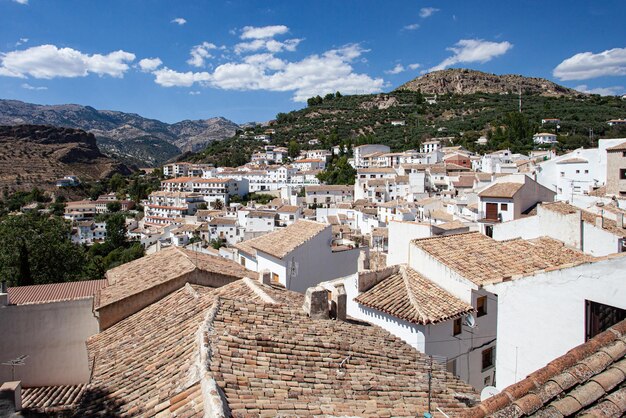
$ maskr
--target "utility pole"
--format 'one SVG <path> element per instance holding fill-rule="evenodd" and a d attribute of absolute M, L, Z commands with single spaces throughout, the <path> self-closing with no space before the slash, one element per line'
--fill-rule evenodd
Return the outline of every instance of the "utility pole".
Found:
<path fill-rule="evenodd" d="M 521 85 L 519 85 L 518 88 L 519 106 L 519 113 L 522 113 L 522 98 L 521 89 Z"/>

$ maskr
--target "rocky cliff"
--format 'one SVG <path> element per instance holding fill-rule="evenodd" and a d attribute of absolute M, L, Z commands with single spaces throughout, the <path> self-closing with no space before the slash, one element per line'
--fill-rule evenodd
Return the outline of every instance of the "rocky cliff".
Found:
<path fill-rule="evenodd" d="M 397 89 L 401 90 L 420 91 L 424 94 L 432 95 L 437 94 L 471 94 L 478 93 L 505 94 L 518 94 L 521 88 L 522 93 L 552 97 L 575 96 L 584 94 L 575 90 L 561 86 L 546 79 L 509 74 L 505 75 L 499 75 L 466 69 L 447 69 L 428 73 L 404 84 Z"/>
<path fill-rule="evenodd" d="M 75 175 L 84 181 L 88 181 L 105 178 L 115 173 L 130 174 L 131 170 L 125 165 L 119 163 L 101 153 L 96 144 L 96 139 L 94 135 L 78 129 L 62 128 L 39 125 L 19 125 L 15 126 L 0 126 L 0 190 L 29 190 L 35 186 L 45 189 L 54 189 L 56 180 L 67 175 Z"/>

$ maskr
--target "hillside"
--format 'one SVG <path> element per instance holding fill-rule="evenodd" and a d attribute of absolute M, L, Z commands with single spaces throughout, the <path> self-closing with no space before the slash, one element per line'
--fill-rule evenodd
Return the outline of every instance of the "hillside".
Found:
<path fill-rule="evenodd" d="M 557 118 L 561 120 L 558 131 L 563 149 L 590 146 L 589 133 L 592 129 L 594 137 L 622 135 L 626 133 L 608 127 L 606 120 L 626 117 L 626 101 L 616 97 L 605 97 L 580 93 L 544 80 L 523 77 L 514 79 L 527 89 L 522 88 L 522 111 L 520 115 L 518 94 L 493 93 L 506 84 L 499 77 L 495 87 L 487 82 L 481 89 L 492 93 L 479 92 L 474 76 L 479 72 L 454 70 L 438 72 L 448 74 L 459 74 L 464 77 L 457 80 L 461 93 L 438 94 L 436 101 L 428 102 L 424 99 L 429 95 L 402 87 L 392 92 L 373 95 L 333 96 L 311 99 L 308 107 L 287 113 L 279 113 L 271 128 L 276 129 L 271 142 L 276 145 L 286 145 L 294 139 L 304 149 L 327 147 L 341 143 L 356 145 L 366 143 L 384 143 L 396 151 L 418 148 L 422 140 L 440 137 L 452 138 L 452 143 L 462 145 L 469 149 L 483 152 L 509 146 L 515 152 L 526 152 L 533 148 L 532 134 L 543 130 L 556 131 L 556 125 L 540 125 L 543 118 Z M 245 161 L 252 152 L 264 145 L 251 139 L 232 138 L 227 141 L 211 144 L 206 150 L 193 156 L 183 156 L 199 161 L 231 165 Z M 478 147 L 474 142 L 481 134 L 492 138 L 486 146 Z M 405 126 L 393 126 L 391 121 L 403 121 Z M 320 140 L 319 145 L 309 145 L 308 140 Z M 255 127 L 255 132 L 262 133 L 265 128 Z M 545 92 L 539 87 L 546 84 Z"/>
<path fill-rule="evenodd" d="M 505 75 L 498 75 L 467 69 L 449 69 L 428 73 L 404 84 L 397 89 L 399 90 L 420 91 L 424 94 L 430 95 L 455 94 L 474 94 L 478 93 L 499 94 L 512 94 L 517 95 L 520 90 L 525 95 L 538 95 L 550 97 L 577 96 L 583 93 L 559 85 L 546 79 L 527 77 L 509 74 Z"/>
<path fill-rule="evenodd" d="M 37 125 L 20 125 L 16 126 L 0 126 L 0 187 L 3 191 L 28 190 L 34 187 L 50 190 L 55 189 L 55 180 L 67 175 L 76 175 L 83 181 L 90 181 L 108 177 L 115 173 L 130 174 L 131 170 L 126 166 L 115 161 L 101 153 L 96 144 L 95 136 L 81 130 Z"/>
<path fill-rule="evenodd" d="M 148 119 L 136 114 L 104 110 L 97 110 L 91 107 L 70 104 L 66 105 L 40 105 L 11 100 L 0 100 L 0 125 L 38 124 L 81 129 L 94 134 L 102 151 L 123 161 L 139 165 L 157 166 L 183 152 L 201 150 L 210 142 L 227 138 L 233 135 L 239 126 L 225 118 L 213 118 L 205 120 L 187 120 L 173 124 L 169 124 L 153 119 Z"/>

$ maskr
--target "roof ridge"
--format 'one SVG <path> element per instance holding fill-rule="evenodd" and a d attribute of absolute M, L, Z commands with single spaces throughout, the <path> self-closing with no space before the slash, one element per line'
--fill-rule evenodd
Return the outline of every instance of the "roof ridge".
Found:
<path fill-rule="evenodd" d="M 409 281 L 408 273 L 407 271 L 408 267 L 402 266 L 400 270 L 402 277 L 407 293 L 411 306 L 415 309 L 422 320 L 422 322 L 426 322 L 427 318 L 424 314 L 420 308 L 415 296 L 410 286 Z"/>
<path fill-rule="evenodd" d="M 267 294 L 258 282 L 245 276 L 242 280 L 244 284 L 248 286 L 257 296 L 265 302 L 272 304 L 278 304 L 269 294 Z"/>

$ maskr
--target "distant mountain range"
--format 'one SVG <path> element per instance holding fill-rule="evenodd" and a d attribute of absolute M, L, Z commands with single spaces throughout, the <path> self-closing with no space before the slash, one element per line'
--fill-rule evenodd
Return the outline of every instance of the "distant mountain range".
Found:
<path fill-rule="evenodd" d="M 62 105 L 39 105 L 13 100 L 0 100 L 0 125 L 16 125 L 27 124 L 48 125 L 82 129 L 95 135 L 98 146 L 103 152 L 122 161 L 142 166 L 156 166 L 184 152 L 201 150 L 211 142 L 231 137 L 240 126 L 222 117 L 217 117 L 204 120 L 187 120 L 171 124 L 164 123 L 158 120 L 145 118 L 136 114 L 105 110 L 98 110 L 92 107 L 72 104 Z"/>
<path fill-rule="evenodd" d="M 537 95 L 551 97 L 574 96 L 584 94 L 575 90 L 557 84 L 546 79 L 509 74 L 503 75 L 498 75 L 467 69 L 447 69 L 428 73 L 412 80 L 400 86 L 398 90 L 420 91 L 424 94 L 473 94 L 477 93 L 498 94 L 517 94 L 520 90 L 524 94 Z"/>
<path fill-rule="evenodd" d="M 131 170 L 126 166 L 102 154 L 96 144 L 96 139 L 93 135 L 77 129 L 35 125 L 21 125 L 17 126 L 0 126 L 0 187 L 3 191 L 28 190 L 36 187 L 48 190 L 54 189 L 56 180 L 68 175 L 74 175 L 85 181 L 97 180 L 108 177 L 115 173 L 130 174 Z"/>

